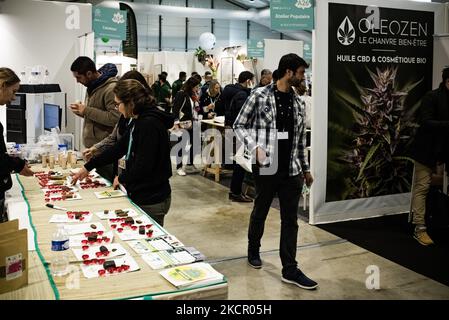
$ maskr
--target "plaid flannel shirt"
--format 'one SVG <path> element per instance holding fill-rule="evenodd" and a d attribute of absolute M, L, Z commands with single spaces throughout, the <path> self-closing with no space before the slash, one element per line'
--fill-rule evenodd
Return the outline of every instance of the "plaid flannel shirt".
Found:
<path fill-rule="evenodd" d="M 243 105 L 233 125 L 234 130 L 237 137 L 252 154 L 256 147 L 260 147 L 266 151 L 267 155 L 267 159 L 264 164 L 273 163 L 277 141 L 276 118 L 276 108 L 274 84 L 254 90 Z M 293 140 L 292 149 L 290 159 L 289 172 L 289 176 L 294 176 L 305 172 L 309 172 L 309 166 L 305 154 L 306 139 L 305 114 L 305 102 L 300 96 L 294 93 L 293 105 L 294 127 L 293 137 L 288 137 Z"/>

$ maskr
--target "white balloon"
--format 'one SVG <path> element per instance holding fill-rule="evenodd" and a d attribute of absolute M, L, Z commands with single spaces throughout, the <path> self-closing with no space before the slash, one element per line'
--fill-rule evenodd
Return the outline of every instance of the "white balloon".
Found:
<path fill-rule="evenodd" d="M 216 39 L 215 35 L 209 32 L 208 32 L 201 34 L 199 38 L 199 44 L 202 49 L 206 50 L 210 50 L 214 48 L 216 43 Z"/>

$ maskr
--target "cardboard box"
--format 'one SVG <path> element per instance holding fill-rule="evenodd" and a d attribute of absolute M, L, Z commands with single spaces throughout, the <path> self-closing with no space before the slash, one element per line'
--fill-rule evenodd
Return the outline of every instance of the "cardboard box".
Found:
<path fill-rule="evenodd" d="M 0 294 L 18 289 L 28 284 L 28 252 L 27 231 L 26 229 L 20 230 L 18 228 L 18 219 L 0 224 Z"/>

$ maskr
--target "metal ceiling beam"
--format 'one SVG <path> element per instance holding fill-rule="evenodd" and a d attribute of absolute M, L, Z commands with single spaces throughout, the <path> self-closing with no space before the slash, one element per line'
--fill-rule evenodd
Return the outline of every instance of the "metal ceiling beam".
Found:
<path fill-rule="evenodd" d="M 243 9 L 247 10 L 251 7 L 247 7 L 243 5 L 240 3 L 235 2 L 232 0 L 225 0 L 225 2 L 227 2 L 238 7 Z"/>

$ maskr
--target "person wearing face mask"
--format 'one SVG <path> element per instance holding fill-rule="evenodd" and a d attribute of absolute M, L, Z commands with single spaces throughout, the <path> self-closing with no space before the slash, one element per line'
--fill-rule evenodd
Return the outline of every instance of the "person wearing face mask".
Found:
<path fill-rule="evenodd" d="M 12 157 L 8 155 L 4 139 L 3 138 L 3 133 L 4 129 L 2 124 L 0 122 L 0 199 L 0 222 L 5 222 L 6 220 L 4 209 L 5 192 L 12 187 L 11 173 L 16 172 L 24 176 L 32 176 L 34 173 L 30 169 L 24 160 L 17 157 Z M 15 99 L 15 95 L 20 86 L 20 79 L 11 69 L 2 67 L 0 70 L 0 106 L 11 103 Z"/>
<path fill-rule="evenodd" d="M 309 186 L 314 182 L 307 162 L 305 147 L 306 130 L 305 125 L 305 107 L 304 102 L 291 87 L 297 86 L 304 78 L 304 74 L 308 64 L 298 55 L 292 53 L 283 56 L 280 60 L 278 67 L 278 79 L 275 83 L 253 91 L 243 106 L 233 125 L 237 137 L 249 151 L 254 152 L 256 156 L 256 163 L 252 168 L 256 191 L 256 195 L 248 229 L 248 263 L 251 267 L 259 269 L 263 266 L 260 254 L 261 239 L 263 235 L 265 221 L 275 194 L 279 196 L 281 223 L 280 250 L 280 256 L 282 264 L 282 281 L 310 290 L 317 288 L 318 284 L 306 276 L 298 267 L 296 256 L 298 230 L 297 215 L 300 196 L 304 182 Z"/>
<path fill-rule="evenodd" d="M 119 111 L 115 109 L 113 90 L 116 84 L 117 67 L 113 64 L 106 64 L 97 71 L 95 64 L 90 58 L 81 56 L 77 58 L 71 65 L 71 70 L 77 82 L 87 87 L 87 95 L 85 103 L 74 103 L 70 105 L 72 112 L 76 115 L 84 119 L 83 132 L 83 143 L 86 148 L 90 148 L 111 134 L 120 117 Z M 108 165 L 104 167 L 97 168 L 97 172 L 103 177 L 110 181 L 114 178 L 112 165 Z"/>
<path fill-rule="evenodd" d="M 426 213 L 426 201 L 432 180 L 432 174 L 437 165 L 446 164 L 446 171 L 449 170 L 449 66 L 442 70 L 442 81 L 437 89 L 429 92 L 423 97 L 420 107 L 417 112 L 417 118 L 419 126 L 411 146 L 411 158 L 415 161 L 414 172 L 414 178 L 412 188 L 412 199 L 411 204 L 412 222 L 415 227 L 413 237 L 422 245 L 427 246 L 434 243 L 427 232 L 426 221 L 425 217 Z"/>

